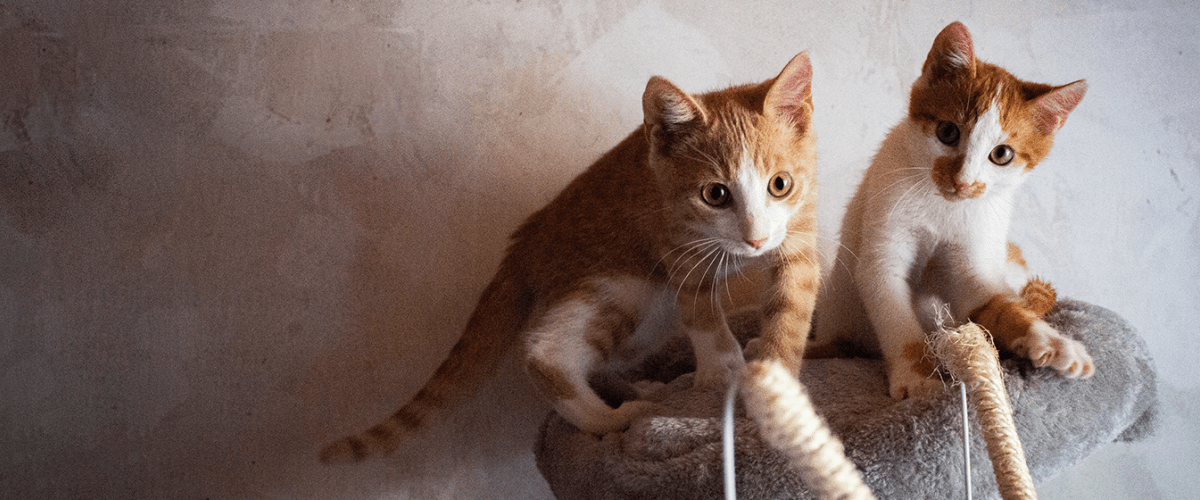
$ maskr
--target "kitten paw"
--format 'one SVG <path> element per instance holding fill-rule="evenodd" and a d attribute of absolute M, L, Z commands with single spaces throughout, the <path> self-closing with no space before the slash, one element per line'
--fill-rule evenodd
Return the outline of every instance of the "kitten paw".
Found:
<path fill-rule="evenodd" d="M 1018 353 L 1027 356 L 1037 367 L 1050 367 L 1062 376 L 1071 379 L 1079 378 L 1084 379 L 1091 377 L 1095 371 L 1094 362 L 1082 343 L 1066 337 L 1043 321 L 1037 321 L 1031 327 L 1022 344 L 1017 349 Z"/>
<path fill-rule="evenodd" d="M 893 400 L 899 401 L 910 398 L 924 398 L 945 390 L 943 382 L 935 376 L 925 376 L 907 369 L 901 369 L 888 372 L 889 393 Z"/>
<path fill-rule="evenodd" d="M 616 409 L 616 413 L 619 419 L 623 420 L 625 424 L 622 429 L 626 428 L 634 421 L 644 416 L 652 414 L 657 405 L 654 402 L 641 400 L 623 402 L 620 407 Z"/>
<path fill-rule="evenodd" d="M 638 400 L 644 400 L 653 399 L 653 396 L 668 384 L 661 382 L 649 380 L 642 380 L 634 383 L 633 388 Z"/>
<path fill-rule="evenodd" d="M 747 360 L 756 360 L 761 359 L 764 355 L 764 343 L 762 339 L 758 337 L 755 337 L 747 342 L 744 352 L 744 358 Z"/>
<path fill-rule="evenodd" d="M 698 367 L 693 382 L 693 387 L 701 389 L 724 388 L 737 382 L 745 366 L 745 362 L 740 353 L 732 353 L 715 360 L 705 363 Z"/>

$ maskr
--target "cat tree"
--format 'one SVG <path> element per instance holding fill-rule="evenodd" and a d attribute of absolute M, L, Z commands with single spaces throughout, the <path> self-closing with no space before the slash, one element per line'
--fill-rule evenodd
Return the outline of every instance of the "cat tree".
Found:
<path fill-rule="evenodd" d="M 581 432 L 554 414 L 543 425 L 535 451 L 538 465 L 558 499 L 722 498 L 723 485 L 721 409 L 724 393 L 691 390 L 689 350 L 685 341 L 672 344 L 629 376 L 671 382 L 649 396 L 657 403 L 655 414 L 636 421 L 628 430 L 598 438 Z M 1026 457 L 1031 481 L 1047 480 L 1108 442 L 1139 440 L 1151 430 L 1156 411 L 1155 372 L 1145 345 L 1131 325 L 1111 311 L 1079 301 L 1063 300 L 1045 319 L 1066 335 L 1081 340 L 1096 360 L 1097 374 L 1088 380 L 1066 380 L 1023 359 L 1001 359 L 1000 372 L 1012 408 L 1011 417 Z M 856 465 L 864 484 L 879 498 L 965 498 L 962 418 L 958 392 L 949 385 L 940 395 L 897 402 L 890 400 L 881 360 L 857 359 L 806 360 L 800 377 L 816 409 L 844 445 L 845 455 Z M 739 409 L 734 432 L 737 495 L 741 499 L 820 498 L 812 479 L 805 480 L 783 452 L 763 441 L 760 426 Z M 974 498 L 999 498 L 1000 486 L 984 453 L 972 453 L 970 482 Z M 969 438 L 973 450 L 986 449 L 979 422 L 985 411 L 977 405 Z M 735 317 L 731 326 L 742 338 L 751 337 L 757 326 L 754 316 Z"/>

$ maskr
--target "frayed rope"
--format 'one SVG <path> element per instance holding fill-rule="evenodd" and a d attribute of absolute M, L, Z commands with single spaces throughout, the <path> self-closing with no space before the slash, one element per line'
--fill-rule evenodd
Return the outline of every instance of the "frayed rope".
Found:
<path fill-rule="evenodd" d="M 977 411 L 977 415 L 1002 498 L 1006 500 L 1033 500 L 1037 497 L 1013 419 L 1011 406 L 1005 388 L 996 350 L 986 332 L 979 325 L 968 323 L 957 328 L 941 328 L 930 338 L 930 345 L 935 355 L 949 371 L 951 375 L 962 383 L 969 393 Z"/>
<path fill-rule="evenodd" d="M 846 458 L 842 443 L 834 436 L 825 423 L 815 412 L 806 391 L 793 374 L 776 361 L 755 361 L 747 364 L 742 383 L 747 413 L 758 424 L 760 434 L 767 443 L 784 454 L 819 499 L 866 500 L 875 498 L 862 481 L 862 476 L 853 463 Z"/>

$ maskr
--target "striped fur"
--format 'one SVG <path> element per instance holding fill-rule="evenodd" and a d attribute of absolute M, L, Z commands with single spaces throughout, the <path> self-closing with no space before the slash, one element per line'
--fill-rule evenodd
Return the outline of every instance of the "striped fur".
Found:
<path fill-rule="evenodd" d="M 559 414 L 581 429 L 598 435 L 623 429 L 651 403 L 634 400 L 611 407 L 588 384 L 592 374 L 646 354 L 666 333 L 686 332 L 697 358 L 696 385 L 724 385 L 738 377 L 744 363 L 742 350 L 726 324 L 723 302 L 733 294 L 728 283 L 746 269 L 762 270 L 765 333 L 752 355 L 777 358 L 798 371 L 820 278 L 815 239 L 816 171 L 815 136 L 811 128 L 811 64 L 801 52 L 772 80 L 699 95 L 688 94 L 661 77 L 650 79 L 643 97 L 645 124 L 571 182 L 551 203 L 531 216 L 515 233 L 497 275 L 484 293 L 460 341 L 423 389 L 395 414 L 365 432 L 327 445 L 320 454 L 324 462 L 358 461 L 373 455 L 390 453 L 462 397 L 493 369 L 509 346 L 517 346 L 531 380 Z"/>

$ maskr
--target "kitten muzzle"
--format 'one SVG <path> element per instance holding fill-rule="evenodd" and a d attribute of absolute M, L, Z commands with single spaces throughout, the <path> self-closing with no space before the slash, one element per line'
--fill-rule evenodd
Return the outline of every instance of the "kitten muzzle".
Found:
<path fill-rule="evenodd" d="M 979 198 L 986 190 L 986 183 L 978 181 L 974 181 L 970 183 L 960 182 L 950 188 L 943 186 L 939 186 L 939 190 L 943 198 L 952 202 Z"/>

